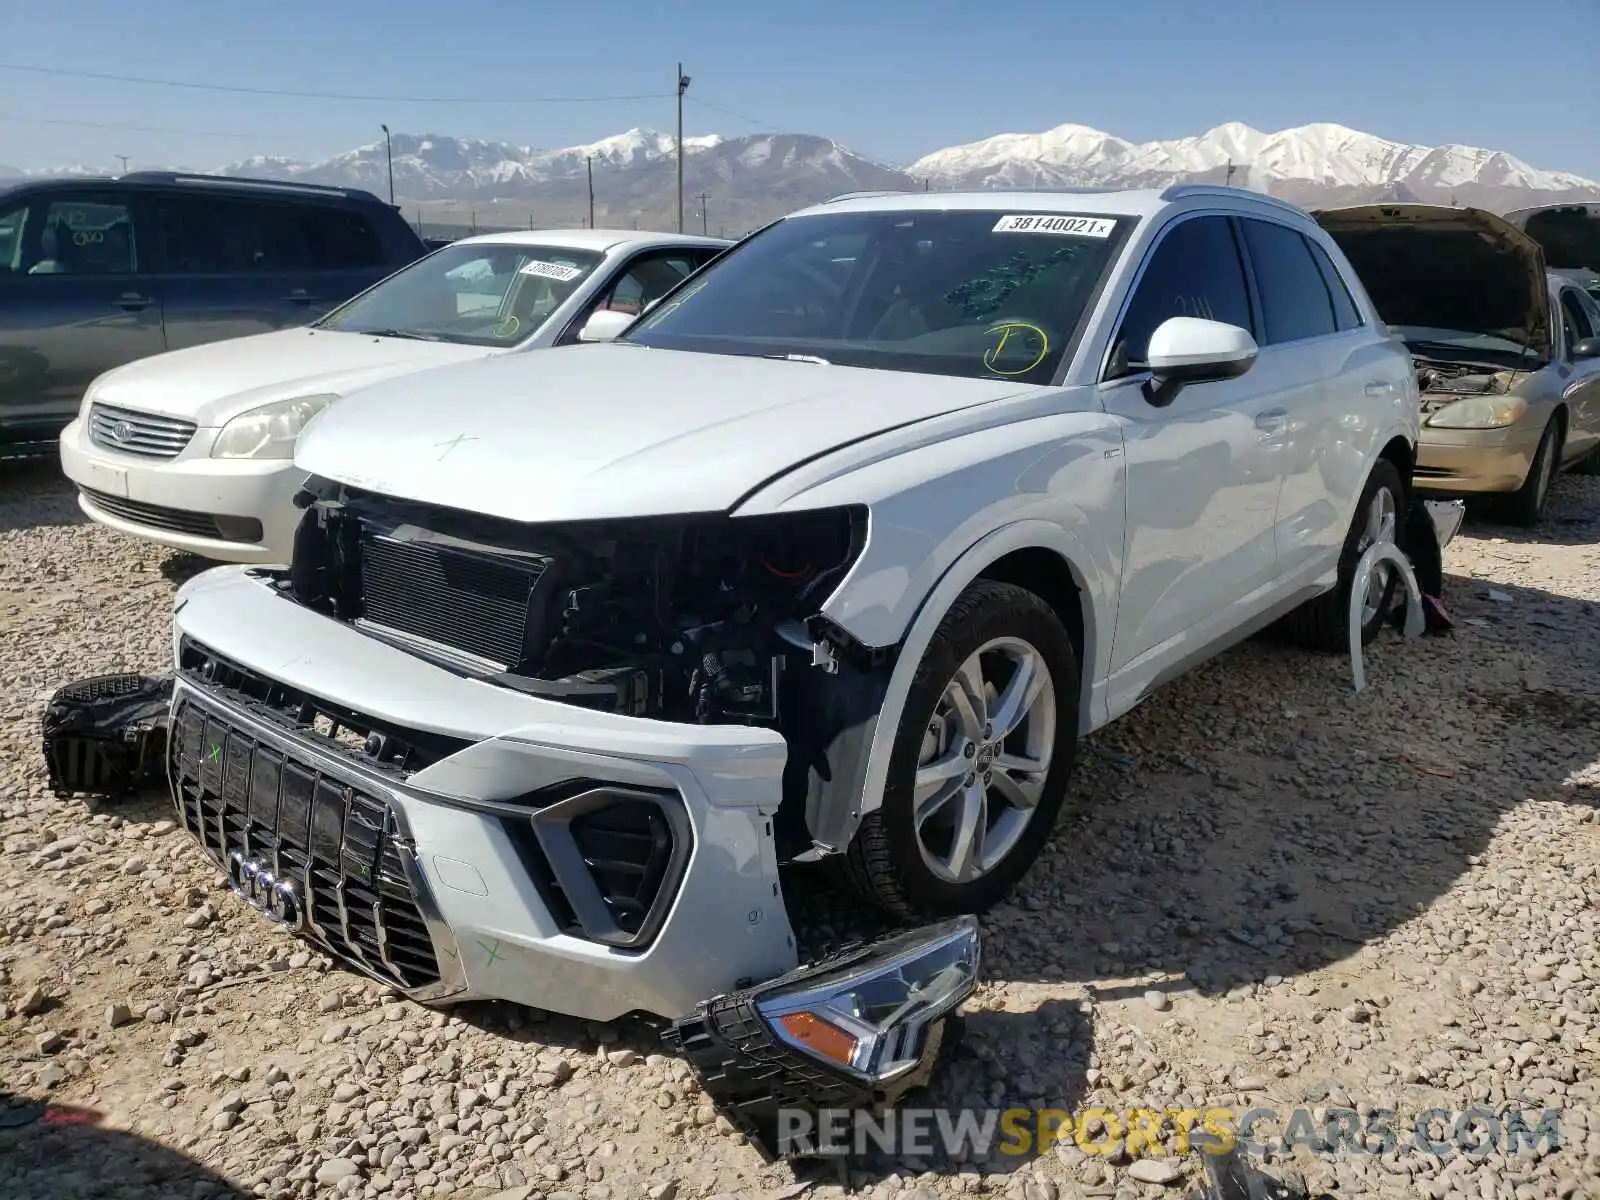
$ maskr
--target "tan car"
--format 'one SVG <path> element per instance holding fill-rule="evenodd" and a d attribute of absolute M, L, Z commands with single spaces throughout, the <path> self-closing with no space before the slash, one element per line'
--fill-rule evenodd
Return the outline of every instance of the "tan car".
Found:
<path fill-rule="evenodd" d="M 1413 480 L 1420 496 L 1493 496 L 1508 519 L 1529 526 L 1540 520 L 1554 475 L 1569 467 L 1594 472 L 1600 461 L 1600 307 L 1573 278 L 1548 272 L 1540 244 L 1504 219 L 1482 210 L 1418 204 L 1380 204 L 1319 211 L 1314 215 L 1349 257 L 1390 330 L 1405 340 L 1416 363 L 1424 417 Z"/>

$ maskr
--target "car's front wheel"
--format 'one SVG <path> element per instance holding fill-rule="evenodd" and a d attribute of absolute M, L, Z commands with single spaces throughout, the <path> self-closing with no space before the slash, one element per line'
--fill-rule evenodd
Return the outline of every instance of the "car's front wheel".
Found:
<path fill-rule="evenodd" d="M 1561 431 L 1559 419 L 1552 416 L 1543 432 L 1525 480 L 1519 489 L 1505 497 L 1503 507 L 1507 519 L 1514 524 L 1527 527 L 1535 526 L 1543 517 L 1551 486 L 1558 472 L 1561 453 Z"/>
<path fill-rule="evenodd" d="M 1001 899 L 1041 853 L 1062 806 L 1074 762 L 1078 725 L 1079 666 L 1071 639 L 1055 611 L 1039 596 L 1019 586 L 980 580 L 965 590 L 941 622 L 916 672 L 895 738 L 882 806 L 865 817 L 843 863 L 847 879 L 866 898 L 900 917 L 931 917 L 982 911 Z"/>

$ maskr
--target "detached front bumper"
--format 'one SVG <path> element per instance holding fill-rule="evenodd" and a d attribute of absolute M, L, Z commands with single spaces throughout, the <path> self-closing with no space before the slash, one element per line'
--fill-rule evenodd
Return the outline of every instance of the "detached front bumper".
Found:
<path fill-rule="evenodd" d="M 786 750 L 780 734 L 741 726 L 686 726 L 590 711 L 467 680 L 288 602 L 244 568 L 207 571 L 179 591 L 173 633 L 179 666 L 168 755 L 171 783 L 182 819 L 244 898 L 357 968 L 423 1001 L 493 998 L 603 1020 L 637 1010 L 674 1019 L 709 996 L 781 975 L 797 966 L 794 940 L 779 887 L 773 829 Z M 406 753 L 428 764 L 410 771 L 393 763 Z M 333 736 L 329 718 L 357 736 Z"/>

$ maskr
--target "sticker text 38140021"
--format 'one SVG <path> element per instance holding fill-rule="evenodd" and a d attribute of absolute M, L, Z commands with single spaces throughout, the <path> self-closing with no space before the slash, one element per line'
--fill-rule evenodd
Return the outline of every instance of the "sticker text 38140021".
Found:
<path fill-rule="evenodd" d="M 1113 218 L 1083 216 L 1064 214 L 1007 214 L 998 220 L 991 232 L 1041 233 L 1102 239 L 1108 238 L 1114 230 L 1116 222 Z"/>

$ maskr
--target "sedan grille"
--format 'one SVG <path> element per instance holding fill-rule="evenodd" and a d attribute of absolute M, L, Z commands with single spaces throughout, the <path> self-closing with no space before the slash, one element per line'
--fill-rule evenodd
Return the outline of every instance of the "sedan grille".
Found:
<path fill-rule="evenodd" d="M 263 528 L 259 519 L 221 516 L 165 507 L 80 487 L 80 492 L 93 506 L 110 515 L 135 524 L 168 532 L 221 541 L 241 543 L 260 543 L 263 538 Z"/>
<path fill-rule="evenodd" d="M 169 753 L 174 796 L 183 824 L 224 872 L 235 854 L 260 866 L 290 883 L 301 898 L 302 933 L 339 958 L 381 980 L 410 992 L 430 988 L 440 982 L 440 964 L 403 856 L 408 850 L 397 814 L 388 801 L 262 741 L 187 694 L 175 711 Z"/>
<path fill-rule="evenodd" d="M 194 422 L 95 403 L 90 407 L 89 428 L 91 440 L 103 448 L 150 458 L 167 459 L 176 457 L 189 443 L 198 428 Z"/>

